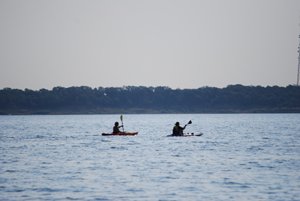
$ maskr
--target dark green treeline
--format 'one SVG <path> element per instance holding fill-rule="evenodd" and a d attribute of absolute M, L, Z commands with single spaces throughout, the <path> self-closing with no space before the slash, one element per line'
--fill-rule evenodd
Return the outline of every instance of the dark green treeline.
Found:
<path fill-rule="evenodd" d="M 80 87 L 71 87 L 67 88 L 61 87 L 56 87 L 51 90 L 42 89 L 36 91 L 27 89 L 23 90 L 7 88 L 0 90 L 0 114 L 96 114 L 115 113 L 119 114 L 124 113 L 276 113 L 285 113 L 300 112 L 300 87 L 294 86 L 280 87 L 276 86 L 268 87 L 235 85 L 230 85 L 225 88 L 204 87 L 196 89 L 173 89 L 166 87 L 141 87 L 130 86 L 119 88 L 92 88 L 84 86 Z"/>

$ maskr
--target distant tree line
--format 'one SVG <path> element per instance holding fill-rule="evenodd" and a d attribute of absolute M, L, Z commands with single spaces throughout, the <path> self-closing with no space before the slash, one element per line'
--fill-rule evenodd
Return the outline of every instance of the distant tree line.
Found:
<path fill-rule="evenodd" d="M 285 113 L 300 112 L 300 87 L 294 86 L 281 87 L 275 86 L 269 87 L 234 85 L 230 85 L 224 88 L 206 87 L 195 89 L 172 89 L 168 87 L 152 87 L 134 86 L 103 88 L 92 88 L 84 86 L 78 87 L 55 87 L 51 90 L 44 89 L 36 90 L 25 89 L 25 90 L 6 88 L 0 90 L 0 114 L 86 114 L 123 113 L 239 113 L 243 112 L 248 113 Z"/>

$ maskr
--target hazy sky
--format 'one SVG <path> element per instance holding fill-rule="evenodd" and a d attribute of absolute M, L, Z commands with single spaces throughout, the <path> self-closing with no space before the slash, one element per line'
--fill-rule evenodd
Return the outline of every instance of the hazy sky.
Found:
<path fill-rule="evenodd" d="M 297 64 L 300 27 L 300 0 L 114 0 L 0 0 L 0 88 L 8 87 L 21 89 L 28 88 L 33 89 L 76 86 L 104 87 L 132 85 L 139 86 L 168 86 L 174 88 L 196 88 L 204 86 L 224 87 L 231 84 L 255 85 L 270 86 L 276 85 L 283 86 L 296 83 L 297 73 Z"/>

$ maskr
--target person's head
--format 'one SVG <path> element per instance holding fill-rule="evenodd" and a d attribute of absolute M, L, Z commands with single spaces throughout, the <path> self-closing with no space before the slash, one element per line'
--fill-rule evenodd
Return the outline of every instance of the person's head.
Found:
<path fill-rule="evenodd" d="M 179 122 L 176 122 L 175 125 L 178 126 L 180 125 Z"/>
<path fill-rule="evenodd" d="M 118 126 L 120 124 L 117 122 L 115 122 L 115 126 Z"/>

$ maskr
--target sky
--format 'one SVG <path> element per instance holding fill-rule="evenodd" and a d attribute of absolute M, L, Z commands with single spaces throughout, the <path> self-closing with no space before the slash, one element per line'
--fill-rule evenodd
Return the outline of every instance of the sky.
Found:
<path fill-rule="evenodd" d="M 297 79 L 299 38 L 300 30 L 300 0 L 294 0 L 25 0 L 0 0 L 0 88 L 39 89 L 43 88 L 50 89 L 57 86 L 65 87 L 78 86 L 104 87 L 141 86 L 167 86 L 173 88 L 225 87 L 234 84 L 258 86 L 285 86 L 296 83 Z"/>

